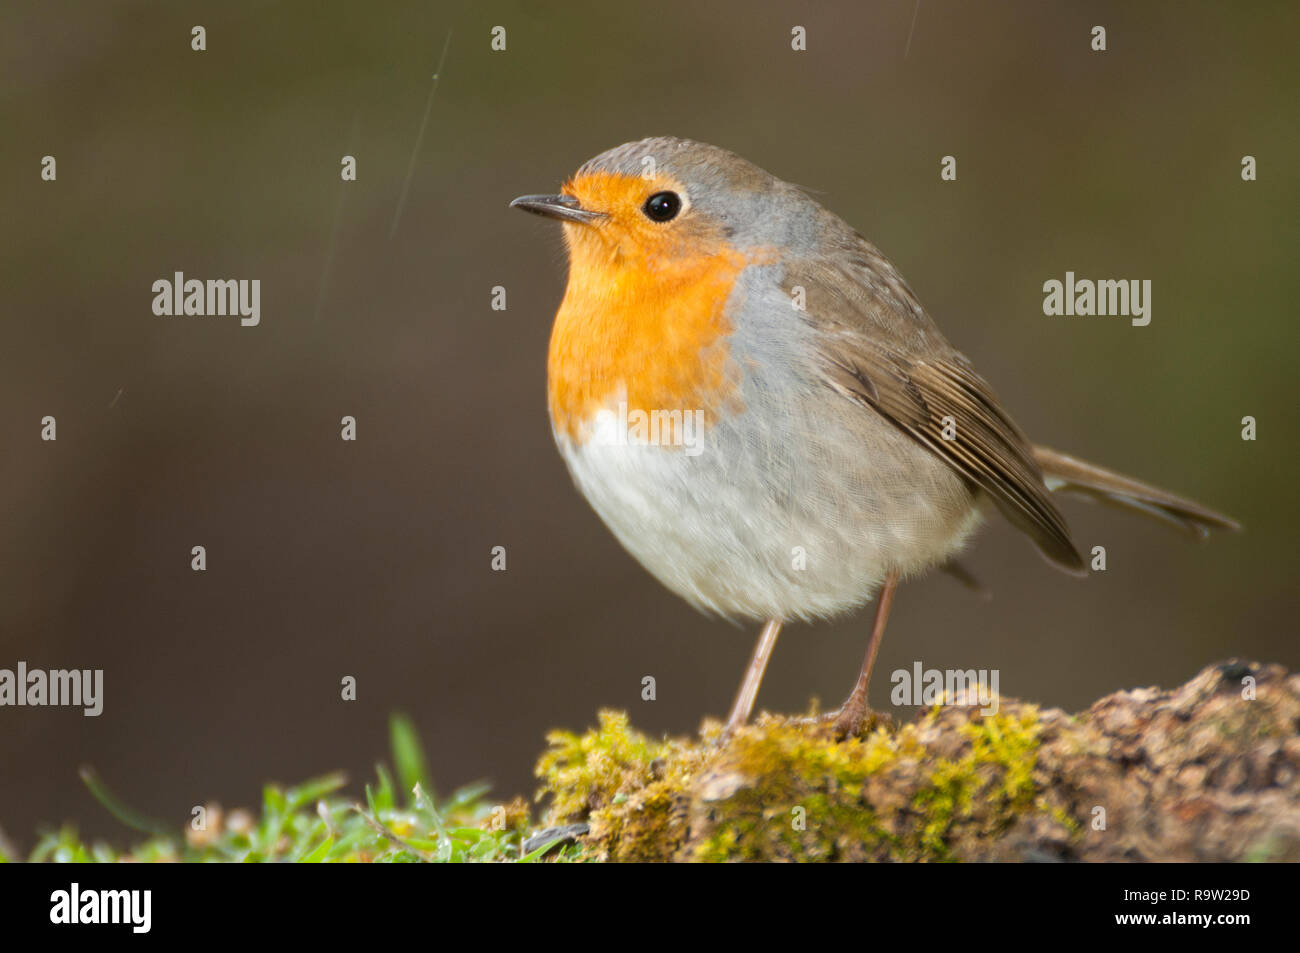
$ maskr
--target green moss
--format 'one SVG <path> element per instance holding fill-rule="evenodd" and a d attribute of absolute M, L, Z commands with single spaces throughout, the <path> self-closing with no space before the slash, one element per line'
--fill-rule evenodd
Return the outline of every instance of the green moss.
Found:
<path fill-rule="evenodd" d="M 539 761 L 535 773 L 544 782 L 536 797 L 551 796 L 545 823 L 555 825 L 586 819 L 592 827 L 587 840 L 601 859 L 632 860 L 669 860 L 685 830 L 680 812 L 682 793 L 709 754 L 709 737 L 717 738 L 716 730 L 696 744 L 674 740 L 654 741 L 629 728 L 627 713 L 605 710 L 598 712 L 598 727 L 581 735 L 555 730 L 547 736 L 549 748 Z"/>
<path fill-rule="evenodd" d="M 985 718 L 970 709 L 935 708 L 902 729 L 880 726 L 861 736 L 838 740 L 824 719 L 763 717 L 719 746 L 719 725 L 707 722 L 699 739 L 653 741 L 629 728 L 626 714 L 602 710 L 598 727 L 581 735 L 555 731 L 536 771 L 544 782 L 538 797 L 550 795 L 549 824 L 587 819 L 592 828 L 586 842 L 603 858 L 618 860 L 960 860 L 964 839 L 1002 832 L 1027 814 L 1040 815 L 1074 834 L 1079 828 L 1067 814 L 1041 797 L 1034 776 L 1041 731 L 1036 708 L 1019 706 Z"/>
<path fill-rule="evenodd" d="M 662 746 L 630 730 L 626 713 L 604 710 L 598 713 L 599 728 L 581 735 L 564 731 L 552 731 L 547 736 L 549 749 L 538 762 L 535 773 L 546 781 L 537 798 L 549 793 L 553 798 L 549 817 L 556 824 L 582 818 L 618 795 L 622 804 L 628 792 L 644 786 L 650 779 L 650 766 L 659 755 Z"/>
<path fill-rule="evenodd" d="M 1016 715 L 1001 713 L 963 724 L 958 730 L 969 742 L 969 749 L 958 759 L 941 759 L 930 774 L 930 783 L 917 792 L 913 805 L 926 817 L 921 830 L 920 847 L 937 859 L 949 859 L 948 837 L 955 820 L 974 817 L 976 797 L 981 797 L 983 807 L 991 809 L 983 825 L 1005 826 L 1032 803 L 1036 792 L 1032 775 L 1036 762 L 1039 733 L 1037 710 L 1027 706 Z"/>

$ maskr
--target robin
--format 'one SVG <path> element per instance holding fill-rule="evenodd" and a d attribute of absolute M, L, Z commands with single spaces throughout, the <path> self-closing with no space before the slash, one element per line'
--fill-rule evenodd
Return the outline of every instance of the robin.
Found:
<path fill-rule="evenodd" d="M 1160 517 L 1197 534 L 1239 528 L 1233 520 L 1170 492 L 1030 442 L 969 362 L 945 338 L 893 264 L 870 242 L 799 189 L 726 150 L 690 140 L 662 137 L 624 144 L 587 161 L 556 195 L 522 195 L 511 206 L 561 221 L 570 261 L 567 288 L 554 323 L 548 358 L 548 404 L 555 440 L 576 485 L 624 547 L 667 587 L 706 613 L 765 623 L 726 724 L 728 736 L 747 721 L 783 622 L 837 617 L 876 598 L 874 625 L 856 684 L 834 719 L 840 735 L 858 734 L 868 713 L 867 688 L 898 582 L 951 562 L 992 507 L 1026 534 L 1050 563 L 1071 574 L 1086 575 L 1085 565 L 1051 492 L 1075 493 Z"/>

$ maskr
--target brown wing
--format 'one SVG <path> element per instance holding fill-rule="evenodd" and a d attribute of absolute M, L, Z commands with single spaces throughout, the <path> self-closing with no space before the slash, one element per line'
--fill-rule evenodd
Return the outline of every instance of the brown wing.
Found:
<path fill-rule="evenodd" d="M 991 497 L 1002 513 L 1033 540 L 1044 555 L 1064 570 L 1084 574 L 1085 563 L 1071 541 L 1067 525 L 1051 501 L 1030 443 L 1001 407 L 989 387 L 940 334 L 891 265 L 863 240 L 865 250 L 838 270 L 822 266 L 787 270 L 787 283 L 805 287 L 809 323 L 824 333 L 822 352 L 827 380 L 837 391 L 872 409 L 919 441 Z"/>

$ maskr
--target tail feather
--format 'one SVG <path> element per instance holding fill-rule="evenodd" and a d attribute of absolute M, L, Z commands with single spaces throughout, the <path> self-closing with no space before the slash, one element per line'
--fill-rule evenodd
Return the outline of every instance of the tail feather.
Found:
<path fill-rule="evenodd" d="M 1196 502 L 1091 463 L 1085 462 L 1048 448 L 1034 445 L 1033 453 L 1049 489 L 1135 510 L 1173 524 L 1199 537 L 1205 537 L 1212 530 L 1241 530 L 1237 522 Z"/>

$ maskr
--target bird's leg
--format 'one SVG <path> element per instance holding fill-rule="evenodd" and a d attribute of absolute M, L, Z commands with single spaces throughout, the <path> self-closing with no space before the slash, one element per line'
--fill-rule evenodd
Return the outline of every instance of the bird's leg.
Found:
<path fill-rule="evenodd" d="M 725 742 L 735 731 L 746 723 L 752 712 L 763 676 L 782 626 L 781 619 L 771 619 L 764 625 L 757 642 L 748 668 L 734 702 L 722 738 Z"/>
<path fill-rule="evenodd" d="M 858 679 L 852 691 L 840 709 L 834 723 L 835 732 L 842 737 L 854 736 L 860 731 L 868 711 L 867 700 L 868 684 L 883 635 L 898 580 L 897 571 L 888 574 L 877 597 L 877 604 L 872 633 Z"/>

